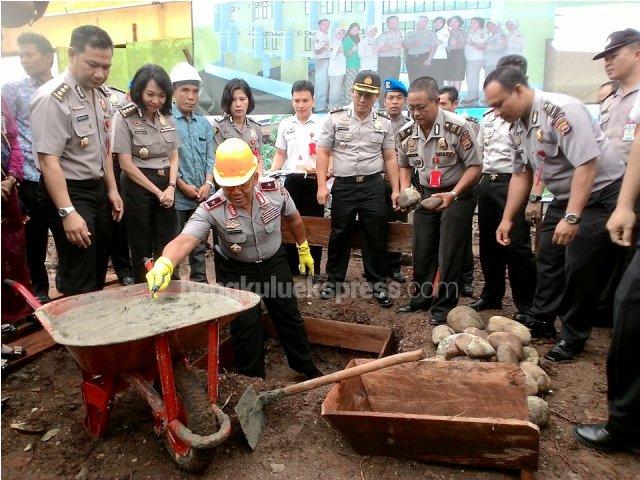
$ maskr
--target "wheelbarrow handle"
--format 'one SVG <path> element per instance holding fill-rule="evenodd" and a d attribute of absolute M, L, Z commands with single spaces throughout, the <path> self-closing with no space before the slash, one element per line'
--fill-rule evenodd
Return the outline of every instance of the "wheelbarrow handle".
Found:
<path fill-rule="evenodd" d="M 42 305 L 38 300 L 31 292 L 27 287 L 16 281 L 9 279 L 4 279 L 3 284 L 16 292 L 23 297 L 28 304 L 35 310 L 41 307 Z"/>
<path fill-rule="evenodd" d="M 220 426 L 218 431 L 206 436 L 202 436 L 194 433 L 179 420 L 175 419 L 169 423 L 168 428 L 182 441 L 193 448 L 204 450 L 209 450 L 223 443 L 230 436 L 231 430 L 231 424 L 229 416 L 224 413 L 217 405 L 211 404 L 212 409 Z"/>
<path fill-rule="evenodd" d="M 424 359 L 428 356 L 424 349 L 420 349 L 412 351 L 400 353 L 375 360 L 323 376 L 285 387 L 279 390 L 283 396 L 287 396 L 303 392 L 359 375 L 395 365 Z"/>

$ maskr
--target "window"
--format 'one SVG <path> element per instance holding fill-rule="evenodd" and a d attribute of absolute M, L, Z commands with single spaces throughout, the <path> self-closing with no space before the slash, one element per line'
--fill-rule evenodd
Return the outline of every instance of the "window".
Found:
<path fill-rule="evenodd" d="M 327 1 L 329 2 L 322 2 L 321 5 L 321 14 L 330 14 L 334 13 L 334 7 L 333 3 L 335 2 Z"/>
<path fill-rule="evenodd" d="M 366 8 L 366 3 L 363 1 L 360 1 L 356 2 L 352 2 L 355 3 L 355 8 L 356 12 L 365 12 Z"/>
<path fill-rule="evenodd" d="M 485 9 L 491 8 L 491 1 L 477 1 L 455 0 L 443 0 L 439 1 L 387 1 L 383 2 L 383 15 L 407 13 L 440 12 L 446 10 L 462 10 Z"/>
<path fill-rule="evenodd" d="M 306 37 L 305 35 L 305 52 L 311 52 L 312 50 L 312 46 L 314 42 L 315 38 L 307 35 Z"/>
<path fill-rule="evenodd" d="M 277 51 L 281 49 L 281 39 L 280 37 L 270 36 L 265 36 L 263 39 L 263 49 L 266 50 L 273 51 Z"/>
<path fill-rule="evenodd" d="M 273 19 L 273 6 L 271 1 L 264 1 L 262 2 L 257 2 L 253 3 L 253 20 L 266 19 Z"/>
<path fill-rule="evenodd" d="M 341 13 L 351 13 L 353 10 L 353 6 L 351 1 L 342 1 L 338 2 L 338 12 Z"/>

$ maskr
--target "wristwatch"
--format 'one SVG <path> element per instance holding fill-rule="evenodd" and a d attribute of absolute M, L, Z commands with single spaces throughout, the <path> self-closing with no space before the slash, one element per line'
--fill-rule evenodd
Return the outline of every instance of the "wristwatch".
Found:
<path fill-rule="evenodd" d="M 529 202 L 533 203 L 537 203 L 541 201 L 542 200 L 542 196 L 541 195 L 531 194 L 529 197 Z"/>
<path fill-rule="evenodd" d="M 211 187 L 213 190 L 215 187 L 215 186 L 213 182 L 207 180 L 207 181 L 204 182 Z"/>
<path fill-rule="evenodd" d="M 76 209 L 72 206 L 70 207 L 63 207 L 58 209 L 58 215 L 63 219 L 69 216 L 72 212 L 76 211 Z"/>
<path fill-rule="evenodd" d="M 579 223 L 581 219 L 577 214 L 573 213 L 569 213 L 565 212 L 564 217 L 563 217 L 566 222 L 572 225 L 575 225 Z"/>
<path fill-rule="evenodd" d="M 449 191 L 449 193 L 452 194 L 454 203 L 456 200 L 457 202 L 458 197 L 458 193 L 454 190 Z"/>

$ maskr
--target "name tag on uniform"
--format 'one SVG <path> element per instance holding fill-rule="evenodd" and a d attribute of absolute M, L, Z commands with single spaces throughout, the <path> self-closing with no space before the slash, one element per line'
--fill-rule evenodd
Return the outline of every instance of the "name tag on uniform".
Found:
<path fill-rule="evenodd" d="M 277 206 L 273 206 L 269 208 L 264 210 L 261 216 L 263 223 L 266 224 L 280 216 L 280 208 L 276 207 Z"/>
<path fill-rule="evenodd" d="M 636 124 L 631 123 L 629 124 L 624 124 L 623 139 L 622 137 L 623 142 L 629 142 L 634 141 L 635 137 Z"/>
<path fill-rule="evenodd" d="M 149 133 L 145 130 L 134 130 L 134 134 L 141 134 L 145 135 Z"/>
<path fill-rule="evenodd" d="M 83 114 L 85 115 L 80 115 L 76 117 L 77 122 L 78 121 L 82 121 L 90 119 L 88 114 Z"/>
<path fill-rule="evenodd" d="M 175 129 L 175 127 L 171 126 L 167 126 L 165 127 L 161 127 L 160 131 L 163 132 L 174 131 Z"/>
<path fill-rule="evenodd" d="M 339 125 L 338 127 L 337 125 L 337 130 L 339 131 L 343 130 L 341 131 L 349 131 L 349 126 L 345 126 Z"/>

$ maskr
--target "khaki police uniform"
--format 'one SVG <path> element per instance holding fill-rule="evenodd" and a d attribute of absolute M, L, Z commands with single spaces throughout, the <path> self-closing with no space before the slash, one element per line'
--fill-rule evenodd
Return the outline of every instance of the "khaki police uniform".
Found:
<path fill-rule="evenodd" d="M 142 109 L 133 102 L 118 110 L 114 118 L 113 153 L 132 155 L 134 165 L 157 187 L 162 191 L 168 188 L 170 180 L 170 157 L 174 151 L 178 149 L 180 143 L 173 117 L 157 113 L 153 121 L 147 119 Z M 164 247 L 176 236 L 177 214 L 174 206 L 166 208 L 162 206 L 154 193 L 135 183 L 126 173 L 122 171 L 121 182 L 125 212 L 124 216 L 128 235 L 135 283 L 145 282 L 144 258 L 159 258 Z"/>
<path fill-rule="evenodd" d="M 527 125 L 520 119 L 512 125 L 510 136 L 515 153 L 513 164 L 514 173 L 530 170 L 533 175 L 533 182 L 543 181 L 555 197 L 549 205 L 540 229 L 540 250 L 537 260 L 537 286 L 532 309 L 534 319 L 552 326 L 557 314 L 563 319 L 561 338 L 580 350 L 589 336 L 591 319 L 598 297 L 593 280 L 595 271 L 607 271 L 606 266 L 617 262 L 621 253 L 619 248 L 608 250 L 611 246 L 605 224 L 615 206 L 625 168 L 624 162 L 616 152 L 581 102 L 569 96 L 536 90 Z M 577 235 L 567 247 L 553 245 L 552 238 L 557 224 L 563 219 L 569 198 L 573 176 L 576 168 L 596 157 L 598 168 L 588 203 L 582 213 Z"/>
<path fill-rule="evenodd" d="M 335 179 L 331 190 L 332 200 L 331 222 L 332 230 L 328 248 L 328 259 L 326 269 L 329 285 L 334 286 L 343 282 L 346 276 L 350 254 L 352 233 L 355 222 L 358 216 L 363 248 L 363 260 L 366 279 L 373 284 L 376 292 L 386 291 L 386 279 L 387 275 L 386 256 L 388 233 L 385 184 L 381 174 L 384 169 L 383 149 L 396 149 L 389 119 L 373 109 L 364 120 L 359 119 L 352 106 L 333 109 L 324 121 L 318 145 L 330 149 L 333 156 L 333 172 Z"/>
<path fill-rule="evenodd" d="M 524 216 L 524 208 L 515 216 L 510 236 L 511 243 L 506 247 L 497 243 L 496 231 L 502 219 L 513 169 L 512 162 L 514 151 L 509 135 L 510 124 L 495 114 L 492 108 L 484 114 L 479 126 L 478 147 L 483 164 L 482 175 L 478 188 L 478 216 L 480 260 L 485 283 L 480 298 L 490 305 L 501 306 L 505 291 L 505 275 L 508 266 L 509 279 L 515 304 L 519 312 L 528 313 L 531 309 L 535 287 L 536 269 L 531 243 L 530 227 Z"/>
<path fill-rule="evenodd" d="M 619 86 L 614 93 L 605 99 L 601 106 L 599 124 L 605 135 L 609 140 L 615 150 L 625 163 L 627 162 L 633 140 L 634 140 L 637 123 L 630 118 L 631 109 L 638 94 L 640 87 L 640 82 L 624 95 L 622 91 L 622 86 Z"/>
<path fill-rule="evenodd" d="M 457 283 L 462 271 L 464 255 L 460 255 L 469 241 L 473 214 L 477 198 L 476 186 L 459 194 L 458 199 L 442 212 L 430 212 L 420 208 L 414 212 L 413 227 L 413 253 L 414 279 L 419 291 L 415 292 L 411 300 L 410 308 L 428 310 L 445 316 L 458 303 L 458 288 L 443 288 Z M 420 183 L 423 188 L 422 197 L 427 198 L 435 193 L 451 191 L 468 168 L 480 164 L 475 138 L 471 125 L 462 116 L 440 109 L 431 130 L 427 136 L 417 124 L 410 124 L 400 131 L 397 137 L 399 166 L 417 168 Z M 432 284 L 439 267 L 441 287 L 437 299 L 433 298 Z M 437 175 L 441 175 L 439 187 L 429 181 Z"/>
<path fill-rule="evenodd" d="M 428 74 L 429 67 L 423 63 L 429 59 L 429 54 L 439 44 L 435 32 L 426 29 L 413 31 L 406 34 L 405 43 L 412 45 L 406 51 L 406 55 L 405 60 L 410 84 L 415 79 L 424 76 Z"/>
<path fill-rule="evenodd" d="M 107 199 L 105 184 L 103 180 L 105 163 L 109 148 L 109 135 L 112 117 L 108 88 L 83 89 L 67 69 L 62 74 L 46 83 L 37 90 L 30 104 L 31 126 L 33 137 L 33 151 L 58 157 L 72 205 L 85 221 L 91 234 L 91 245 L 87 248 L 81 248 L 73 245 L 68 241 L 56 207 L 49 195 L 42 176 L 39 187 L 40 202 L 54 237 L 59 260 L 56 281 L 57 290 L 68 296 L 103 289 L 108 261 L 110 203 Z M 38 158 L 35 165 L 39 167 Z"/>
<path fill-rule="evenodd" d="M 286 118 L 279 123 L 275 147 L 286 152 L 286 158 L 282 170 L 287 172 L 284 182 L 285 187 L 294 201 L 301 216 L 324 217 L 324 206 L 317 203 L 317 179 L 314 173 L 307 174 L 307 169 L 315 170 L 317 153 L 317 144 L 321 129 L 321 120 L 313 113 L 306 122 L 302 123 L 295 114 Z M 298 274 L 299 259 L 296 246 L 292 244 L 286 244 L 286 248 L 289 265 L 293 275 Z M 310 246 L 311 254 L 314 260 L 315 275 L 319 275 L 322 256 L 322 246 Z"/>
<path fill-rule="evenodd" d="M 403 35 L 402 30 L 398 29 L 394 32 L 387 30 L 377 37 L 377 43 L 378 47 L 385 46 L 393 46 L 393 48 L 383 52 L 379 52 L 378 57 L 378 73 L 381 79 L 390 78 L 400 78 L 401 58 L 403 50 Z M 380 97 L 380 103 L 383 104 L 384 98 L 384 90 L 381 88 Z"/>
<path fill-rule="evenodd" d="M 294 215 L 297 209 L 287 190 L 276 180 L 269 179 L 258 183 L 254 190 L 251 213 L 235 207 L 226 197 L 221 189 L 200 205 L 184 227 L 182 233 L 204 240 L 213 228 L 219 239 L 218 261 L 219 283 L 225 286 L 253 292 L 261 295 L 285 350 L 290 367 L 309 376 L 315 370 L 305 329 L 294 292 L 292 275 L 287 265 L 286 254 L 282 246 L 281 225 L 282 217 Z M 265 377 L 263 332 L 260 307 L 257 307 L 238 316 L 231 324 L 232 339 L 240 372 L 247 375 Z"/>
<path fill-rule="evenodd" d="M 219 145 L 225 140 L 229 138 L 237 138 L 246 142 L 250 147 L 257 159 L 261 166 L 263 162 L 261 151 L 263 145 L 262 128 L 260 124 L 248 116 L 245 117 L 245 121 L 243 125 L 239 126 L 235 124 L 231 115 L 227 114 L 215 118 L 213 123 L 214 137 L 217 145 Z"/>

